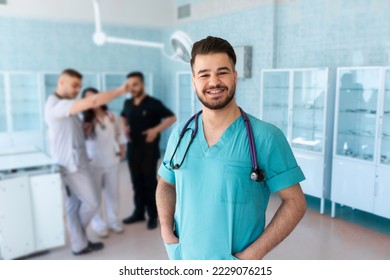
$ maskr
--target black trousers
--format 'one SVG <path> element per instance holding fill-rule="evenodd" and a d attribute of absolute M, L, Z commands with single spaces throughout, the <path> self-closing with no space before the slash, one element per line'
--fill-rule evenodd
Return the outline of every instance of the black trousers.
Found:
<path fill-rule="evenodd" d="M 149 217 L 151 219 L 157 218 L 157 210 L 155 197 L 157 184 L 157 162 L 159 157 L 158 146 L 154 143 L 150 144 L 144 143 L 138 145 L 130 143 L 128 145 L 128 163 L 134 190 L 134 200 L 135 206 L 134 215 L 143 217 L 146 209 Z"/>

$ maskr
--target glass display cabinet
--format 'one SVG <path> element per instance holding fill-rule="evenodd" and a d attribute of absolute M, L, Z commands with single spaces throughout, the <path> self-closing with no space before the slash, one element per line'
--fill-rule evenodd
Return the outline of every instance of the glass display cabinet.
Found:
<path fill-rule="evenodd" d="M 5 79 L 4 74 L 0 73 L 0 134 L 3 133 L 7 132 L 7 122 L 6 103 L 5 84 Z"/>
<path fill-rule="evenodd" d="M 192 88 L 192 83 L 191 79 L 192 75 L 191 72 L 178 72 L 176 76 L 177 84 L 177 116 L 178 120 L 177 123 L 181 123 L 187 120 L 193 115 L 195 111 L 194 104 L 194 100 Z"/>
<path fill-rule="evenodd" d="M 12 131 L 21 131 L 40 130 L 42 127 L 42 116 L 40 108 L 41 102 L 41 98 L 40 94 L 41 88 L 39 76 L 37 74 L 21 73 L 12 73 L 9 77 L 9 84 L 11 112 L 12 126 Z"/>
<path fill-rule="evenodd" d="M 291 75 L 289 70 L 262 70 L 262 96 L 261 100 L 262 104 L 261 112 L 261 116 L 264 121 L 269 122 L 273 124 L 282 130 L 286 137 L 288 136 L 289 103 L 290 95 L 290 75 Z"/>
<path fill-rule="evenodd" d="M 328 89 L 328 69 L 324 68 L 314 69 L 271 69 L 262 71 L 261 88 L 261 119 L 265 121 L 273 124 L 282 130 L 290 144 L 296 158 L 307 179 L 301 183 L 302 188 L 305 194 L 320 198 L 321 200 L 320 212 L 324 214 L 325 199 L 330 199 L 330 186 L 332 145 L 331 140 L 333 120 L 333 107 L 334 95 L 329 94 Z"/>
<path fill-rule="evenodd" d="M 177 112 L 178 124 L 186 121 L 197 112 L 201 109 L 201 104 L 196 95 L 193 89 L 192 80 L 192 72 L 178 72 L 176 75 L 177 87 L 176 85 L 177 91 Z"/>
<path fill-rule="evenodd" d="M 44 94 L 45 98 L 44 99 L 44 104 L 49 96 L 53 94 L 56 90 L 59 74 L 57 74 L 45 73 L 44 75 L 43 73 L 44 87 Z"/>
<path fill-rule="evenodd" d="M 40 149 L 44 147 L 43 134 L 43 116 L 41 108 L 42 102 L 42 82 L 40 73 L 24 72 L 2 72 L 0 75 L 0 145 L 4 148 L 9 148 L 19 146 L 34 146 Z"/>
<path fill-rule="evenodd" d="M 336 119 L 334 133 L 334 147 L 332 185 L 331 199 L 332 203 L 332 218 L 336 213 L 336 203 L 390 218 L 390 160 L 390 139 L 389 134 L 390 120 L 389 116 L 390 108 L 390 98 L 389 94 L 390 84 L 390 77 L 389 70 L 379 67 L 361 67 L 357 68 L 337 68 Z"/>

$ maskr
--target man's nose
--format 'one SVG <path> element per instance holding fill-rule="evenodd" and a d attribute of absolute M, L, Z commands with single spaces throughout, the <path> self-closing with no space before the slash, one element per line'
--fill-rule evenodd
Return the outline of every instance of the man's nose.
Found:
<path fill-rule="evenodd" d="M 215 87 L 219 85 L 220 85 L 220 80 L 218 75 L 216 74 L 210 74 L 209 85 L 211 87 Z"/>

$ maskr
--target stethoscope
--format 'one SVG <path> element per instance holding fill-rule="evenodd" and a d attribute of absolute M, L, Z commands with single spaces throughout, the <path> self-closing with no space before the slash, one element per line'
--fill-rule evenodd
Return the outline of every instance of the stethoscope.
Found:
<path fill-rule="evenodd" d="M 188 152 L 189 148 L 193 141 L 198 131 L 198 121 L 199 115 L 203 112 L 201 110 L 190 118 L 185 124 L 179 136 L 179 139 L 175 149 L 170 160 L 170 165 L 173 170 L 177 170 L 181 167 Z M 254 181 L 261 182 L 264 180 L 264 173 L 258 166 L 254 138 L 252 129 L 251 124 L 245 112 L 239 107 L 241 114 L 245 124 L 248 137 L 251 158 L 252 170 L 250 174 L 250 178 Z M 187 131 L 191 131 L 191 137 L 188 145 L 186 149 L 183 157 L 180 163 L 174 163 L 173 159 L 182 140 L 184 136 Z M 193 120 L 195 125 L 193 129 L 188 126 Z"/>

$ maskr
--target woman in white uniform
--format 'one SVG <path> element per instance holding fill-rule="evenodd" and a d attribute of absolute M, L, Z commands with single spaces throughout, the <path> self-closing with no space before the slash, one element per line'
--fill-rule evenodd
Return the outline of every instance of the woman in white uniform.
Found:
<path fill-rule="evenodd" d="M 101 208 L 92 219 L 91 224 L 92 228 L 99 237 L 107 237 L 110 229 L 118 233 L 123 232 L 123 228 L 118 218 L 119 198 L 119 162 L 125 158 L 125 147 L 126 139 L 121 130 L 118 116 L 108 110 L 107 106 L 103 105 L 83 112 L 83 125 L 86 138 L 86 144 L 94 181 L 101 199 L 104 190 L 105 200 Z M 83 97 L 99 93 L 95 88 L 88 88 L 83 91 Z M 105 212 L 106 220 L 103 217 L 102 212 Z"/>

